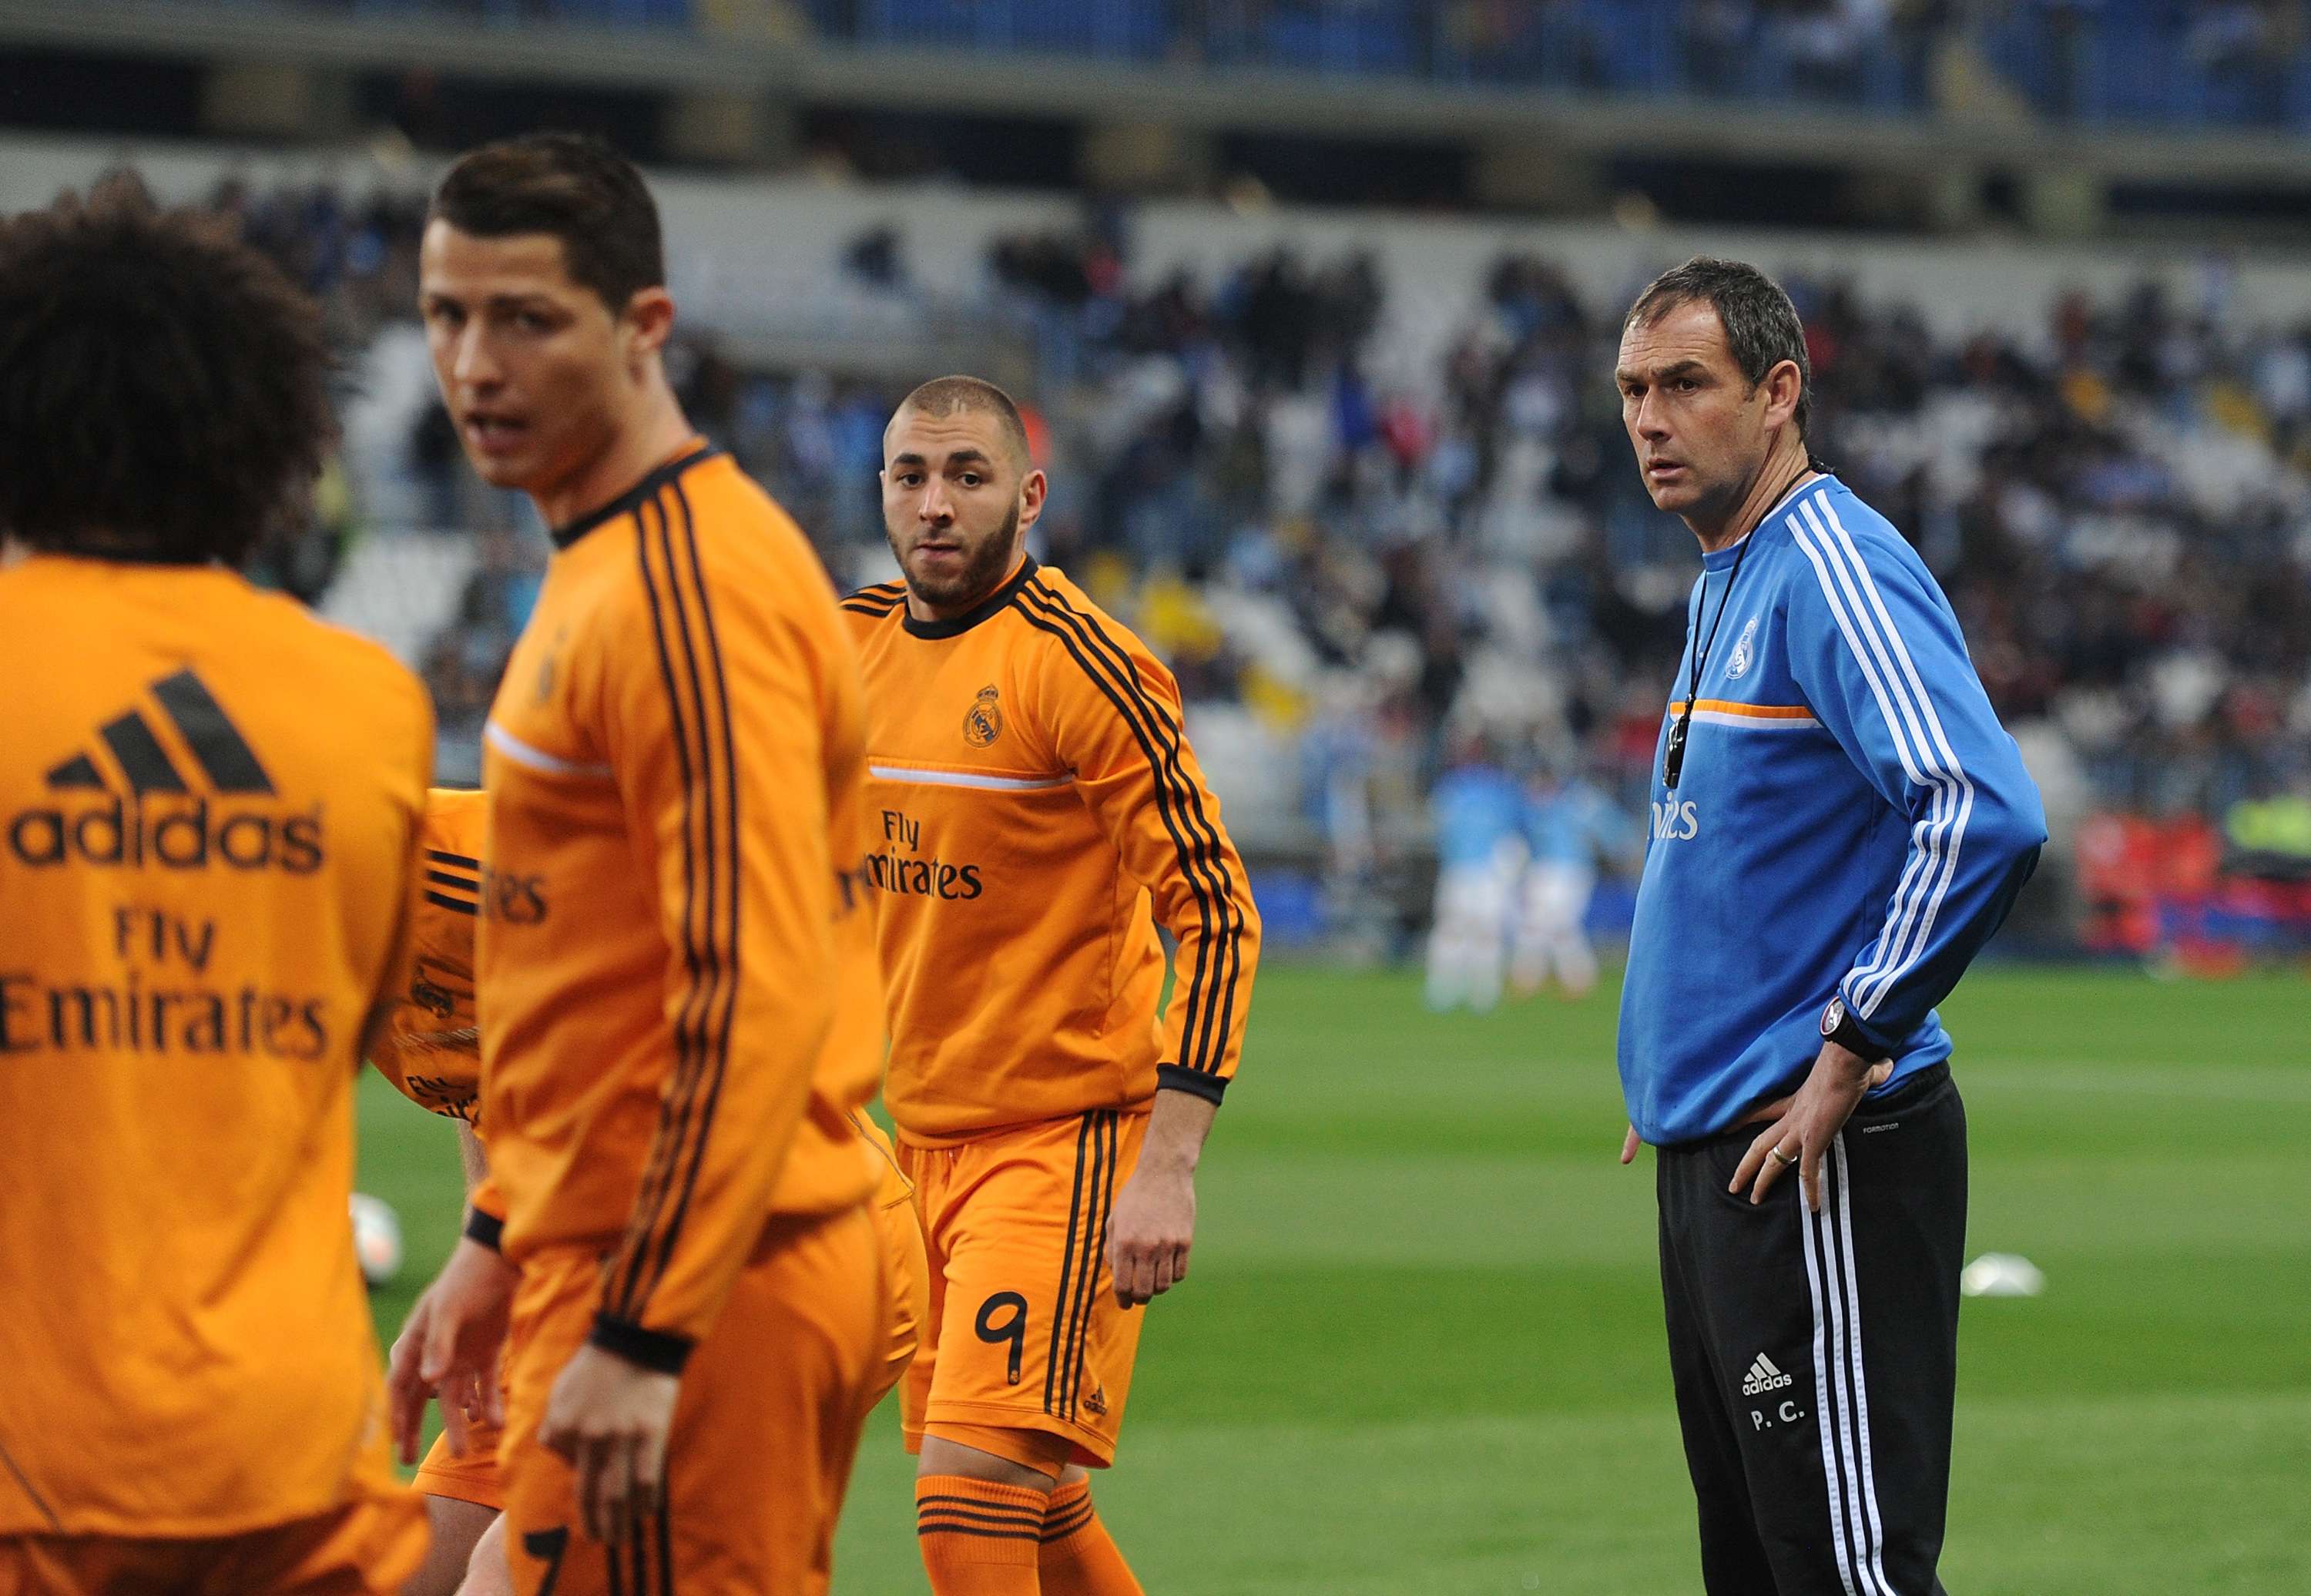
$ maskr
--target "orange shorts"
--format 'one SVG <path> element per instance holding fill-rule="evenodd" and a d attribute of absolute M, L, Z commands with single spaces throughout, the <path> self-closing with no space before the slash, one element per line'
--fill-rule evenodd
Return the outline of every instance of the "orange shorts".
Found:
<path fill-rule="evenodd" d="M 889 1300 L 889 1328 L 884 1360 L 865 1398 L 869 1411 L 901 1381 L 919 1348 L 928 1314 L 929 1287 L 921 1227 L 911 1187 L 904 1183 L 894 1166 L 886 1166 L 886 1176 L 870 1201 L 883 1253 L 885 1288 Z M 502 1511 L 504 1498 L 499 1459 L 502 1428 L 483 1421 L 471 1423 L 468 1450 L 463 1458 L 452 1454 L 446 1435 L 438 1436 L 414 1475 L 411 1485 L 421 1493 Z"/>
<path fill-rule="evenodd" d="M 451 1453 L 447 1435 L 438 1435 L 411 1479 L 412 1487 L 425 1496 L 449 1498 L 501 1511 L 504 1504 L 499 1459 L 502 1428 L 480 1420 L 470 1423 L 468 1450 L 462 1458 Z"/>
<path fill-rule="evenodd" d="M 187 1596 L 392 1596 L 423 1563 L 430 1537 L 423 1499 L 414 1492 L 395 1488 L 310 1518 L 231 1536 L 194 1539 L 44 1535 L 0 1538 L 0 1596 L 83 1596 L 90 1592 L 161 1592 Z"/>
<path fill-rule="evenodd" d="M 1146 1113 L 1100 1111 L 930 1148 L 901 1143 L 901 1164 L 917 1188 L 928 1248 L 930 1305 L 927 1339 L 903 1386 L 903 1427 L 909 1451 L 919 1451 L 925 1428 L 948 1426 L 962 1432 L 1032 1431 L 1064 1444 L 1067 1461 L 1103 1468 L 1112 1462 L 1145 1314 L 1117 1305 L 1105 1258 L 1108 1222 L 1115 1195 L 1135 1165 L 1148 1121 Z"/>
<path fill-rule="evenodd" d="M 578 1517 L 573 1470 L 537 1440 L 551 1386 L 590 1332 L 600 1294 L 600 1259 L 589 1249 L 560 1248 L 524 1260 L 509 1340 L 507 1435 L 502 1447 L 507 1541 L 515 1590 L 522 1596 L 606 1596 L 636 1589 L 635 1566 L 686 1596 L 815 1595 L 829 1589 L 833 1535 L 872 1388 L 883 1371 L 887 1314 L 878 1232 L 864 1203 L 829 1217 L 779 1222 L 742 1272 L 708 1335 L 694 1347 L 683 1374 L 669 1454 L 666 1506 L 613 1566 L 607 1548 L 586 1536 Z"/>
<path fill-rule="evenodd" d="M 929 1284 L 923 1231 L 913 1190 L 892 1165 L 887 1175 L 869 1199 L 880 1246 L 889 1317 L 885 1353 L 868 1392 L 866 1406 L 870 1410 L 903 1379 L 922 1345 L 929 1317 Z"/>

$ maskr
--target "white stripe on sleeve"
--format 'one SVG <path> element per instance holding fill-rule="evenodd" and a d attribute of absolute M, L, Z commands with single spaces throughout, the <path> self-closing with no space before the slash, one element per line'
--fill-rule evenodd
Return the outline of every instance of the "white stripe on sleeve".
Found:
<path fill-rule="evenodd" d="M 1834 618 L 1872 693 L 1904 772 L 1914 783 L 1925 786 L 1930 780 L 1914 755 L 1906 715 L 1897 711 L 1888 684 L 1892 667 L 1888 660 L 1884 676 L 1857 627 L 1858 598 L 1852 615 L 1830 569 L 1834 562 L 1824 533 L 1818 544 L 1793 513 L 1787 521 L 1795 542 L 1812 565 Z M 1912 850 L 1878 939 L 1877 954 L 1848 977 L 1854 982 L 1857 1008 L 1862 982 L 1898 957 L 1914 922 L 1920 891 L 1940 861 L 1941 833 L 1949 811 L 1948 784 L 1936 779 L 1923 830 L 1924 847 Z"/>
<path fill-rule="evenodd" d="M 1954 874 L 1976 792 L 1944 730 L 1922 677 L 1858 549 L 1824 496 L 1823 508 L 1836 536 L 1847 552 L 1885 633 L 1915 697 L 1943 771 L 1958 785 L 1957 815 L 1950 824 L 1941 875 L 1925 907 L 1918 934 L 1909 957 L 1873 978 L 1874 990 L 1862 1005 L 1864 1017 L 1873 1013 L 1897 979 L 1922 956 Z M 1863 995 L 1858 984 L 1855 996 Z"/>

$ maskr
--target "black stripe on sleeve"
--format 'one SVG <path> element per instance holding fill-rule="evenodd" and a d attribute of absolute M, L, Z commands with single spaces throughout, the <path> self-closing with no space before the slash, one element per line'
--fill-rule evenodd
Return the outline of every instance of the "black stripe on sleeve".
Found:
<path fill-rule="evenodd" d="M 454 872 L 429 868 L 425 873 L 425 880 L 433 884 L 478 894 L 481 884 L 476 876 L 463 875 Z"/>
<path fill-rule="evenodd" d="M 1085 617 L 1056 600 L 1038 581 L 1021 592 L 1022 614 L 1041 629 L 1059 638 L 1080 667 L 1116 708 L 1149 762 L 1158 813 L 1174 843 L 1182 876 L 1196 900 L 1203 933 L 1182 1009 L 1181 1066 L 1216 1073 L 1218 1055 L 1211 1021 L 1211 988 L 1233 952 L 1241 963 L 1225 874 L 1215 869 L 1206 853 L 1212 846 L 1189 818 L 1188 803 L 1196 797 L 1178 762 L 1178 732 L 1132 672 L 1128 679 L 1086 629 Z"/>
<path fill-rule="evenodd" d="M 1151 768 L 1157 811 L 1181 860 L 1182 876 L 1196 901 L 1203 933 L 1185 998 L 1173 998 L 1183 1003 L 1182 1016 L 1194 1015 L 1201 999 L 1214 943 L 1212 904 L 1206 881 L 1191 866 L 1192 851 L 1173 811 L 1173 799 L 1164 778 L 1163 763 L 1151 737 L 1133 706 L 1113 681 L 1086 656 L 1080 632 L 1048 617 L 1052 612 L 1033 596 L 1041 589 L 1023 589 L 1016 601 L 1021 614 L 1035 627 L 1055 637 L 1100 692 L 1108 698 L 1138 744 Z M 1182 1038 L 1183 1059 L 1193 1045 L 1194 1036 L 1183 1023 Z"/>
<path fill-rule="evenodd" d="M 1064 1311 L 1069 1297 L 1068 1284 L 1076 1264 L 1077 1250 L 1076 1241 L 1085 1198 L 1085 1182 L 1091 1123 L 1090 1116 L 1085 1114 L 1080 1124 L 1067 1234 L 1060 1275 L 1049 1315 L 1050 1335 L 1046 1381 L 1043 1395 L 1043 1411 L 1053 1414 L 1060 1387 L 1061 1327 Z"/>
<path fill-rule="evenodd" d="M 1225 1054 L 1242 962 L 1241 935 L 1246 920 L 1217 825 L 1208 815 L 1199 784 L 1189 779 L 1182 761 L 1185 730 L 1146 687 L 1129 651 L 1115 642 L 1095 615 L 1077 610 L 1054 590 L 1046 589 L 1060 607 L 1094 634 L 1112 664 L 1128 677 L 1130 689 L 1143 702 L 1166 750 L 1169 773 L 1188 819 L 1189 829 L 1204 844 L 1200 860 L 1217 891 L 1223 911 L 1223 954 L 1228 967 L 1225 989 L 1201 1021 L 1206 1033 L 1200 1060 L 1190 1057 L 1183 1029 L 1182 1065 L 1207 1073 L 1217 1073 Z"/>
<path fill-rule="evenodd" d="M 873 616 L 887 615 L 902 606 L 906 596 L 903 582 L 894 581 L 863 588 L 844 596 L 838 601 L 840 607 L 859 614 Z"/>
<path fill-rule="evenodd" d="M 429 849 L 424 850 L 426 859 L 434 863 L 447 866 L 477 874 L 481 868 L 480 861 L 475 859 L 448 851 Z"/>
<path fill-rule="evenodd" d="M 428 888 L 423 894 L 425 902 L 436 907 L 471 917 L 478 917 L 478 902 L 451 896 Z"/>
<path fill-rule="evenodd" d="M 644 1240 L 655 1227 L 666 1189 L 678 1129 L 669 1130 L 669 1117 L 679 1126 L 686 1123 L 688 1065 L 685 1019 L 704 977 L 692 931 L 697 887 L 697 859 L 686 808 L 683 842 L 685 882 L 682 946 L 689 988 L 671 1035 L 676 1052 L 676 1073 L 640 1185 L 627 1235 L 604 1270 L 606 1312 L 631 1313 L 641 1271 Z M 644 505 L 633 510 L 638 577 L 650 615 L 654 648 L 674 737 L 676 761 L 687 800 L 695 781 L 687 713 L 676 688 L 659 586 L 651 571 L 649 526 Z"/>
<path fill-rule="evenodd" d="M 1163 757 L 1149 754 L 1159 797 L 1167 789 L 1193 845 L 1180 847 L 1182 872 L 1191 884 L 1212 889 L 1208 898 L 1199 896 L 1199 909 L 1208 903 L 1220 919 L 1217 938 L 1212 938 L 1212 914 L 1203 916 L 1212 957 L 1208 964 L 1201 949 L 1182 1015 L 1181 1067 L 1215 1074 L 1225 1042 L 1225 1015 L 1232 1013 L 1235 968 L 1240 968 L 1242 913 L 1234 901 L 1227 872 L 1219 863 L 1217 833 L 1203 812 L 1200 793 L 1181 763 L 1182 728 L 1147 690 L 1128 650 L 1120 648 L 1093 617 L 1077 610 L 1039 580 L 1033 588 L 1046 613 L 1069 624 L 1143 715 Z M 1216 1007 L 1204 978 L 1208 972 L 1217 986 L 1223 965 L 1229 968 L 1225 1000 Z M 1175 845 L 1180 843 L 1179 827 L 1173 828 Z"/>
<path fill-rule="evenodd" d="M 673 1026 L 675 1069 L 649 1164 L 644 1172 L 629 1234 L 606 1280 L 606 1300 L 615 1313 L 638 1316 L 650 1237 L 658 1229 L 689 1129 L 702 1070 L 697 1017 L 719 972 L 700 943 L 698 910 L 706 885 L 701 878 L 712 862 L 698 834 L 698 790 L 703 778 L 704 748 L 693 753 L 694 716 L 681 693 L 667 615 L 673 598 L 651 571 L 652 510 L 662 536 L 668 515 L 661 497 L 635 510 L 638 573 L 650 611 L 656 652 L 685 792 L 684 849 L 685 894 L 682 918 L 682 950 L 689 985 Z M 669 563 L 664 584 L 671 588 L 675 578 Z"/>
<path fill-rule="evenodd" d="M 694 516 L 678 480 L 672 490 L 681 511 L 682 533 L 698 619 L 685 624 L 686 650 L 696 649 L 693 630 L 702 628 L 707 675 L 715 687 L 713 703 L 709 707 L 700 687 L 702 746 L 706 752 L 708 807 L 706 824 L 712 848 L 709 886 L 719 885 L 720 940 L 715 939 L 715 893 L 709 894 L 709 947 L 719 978 L 706 1009 L 701 1044 L 710 1066 L 704 1102 L 678 1196 L 642 1292 L 645 1300 L 668 1265 L 696 1187 L 728 1069 L 739 979 L 741 930 L 738 882 L 739 813 L 734 733 L 727 677 L 711 601 L 705 586 Z M 722 790 L 721 819 L 718 824 L 712 805 L 718 771 Z M 670 526 L 664 529 L 668 541 L 669 572 L 678 583 L 678 568 L 672 563 Z M 693 686 L 698 665 L 693 657 Z"/>
<path fill-rule="evenodd" d="M 1091 631 L 1105 649 L 1112 663 L 1128 675 L 1131 687 L 1143 698 L 1166 746 L 1170 773 L 1188 814 L 1190 828 L 1205 844 L 1202 863 L 1216 885 L 1225 918 L 1232 921 L 1222 928 L 1228 969 L 1224 992 L 1204 1018 L 1208 1031 L 1200 1061 L 1190 1061 L 1183 1041 L 1182 1063 L 1207 1073 L 1217 1073 L 1225 1054 L 1242 959 L 1241 936 L 1245 918 L 1217 825 L 1207 812 L 1200 786 L 1188 778 L 1181 759 L 1185 730 L 1148 692 L 1129 651 L 1114 641 L 1096 616 L 1071 608 L 1061 597 L 1058 602 Z"/>

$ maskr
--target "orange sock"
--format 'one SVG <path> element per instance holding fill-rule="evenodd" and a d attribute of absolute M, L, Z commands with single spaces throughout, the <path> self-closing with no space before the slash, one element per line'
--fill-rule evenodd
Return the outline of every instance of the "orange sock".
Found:
<path fill-rule="evenodd" d="M 956 1475 L 919 1477 L 916 1487 L 919 1546 L 935 1596 L 1039 1596 L 1038 1562 L 1046 1510 L 1045 1493 Z"/>
<path fill-rule="evenodd" d="M 1042 1529 L 1040 1563 L 1042 1596 L 1144 1596 L 1143 1590 L 1094 1511 L 1087 1479 L 1060 1486 L 1051 1494 Z"/>

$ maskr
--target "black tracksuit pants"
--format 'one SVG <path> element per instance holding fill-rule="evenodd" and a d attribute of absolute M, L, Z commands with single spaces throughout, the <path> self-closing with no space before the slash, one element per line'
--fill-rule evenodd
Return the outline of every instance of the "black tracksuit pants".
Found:
<path fill-rule="evenodd" d="M 1674 1389 L 1699 1513 L 1702 1567 L 1708 1596 L 1941 1596 L 1936 1572 L 1946 1515 L 1967 1182 L 1965 1111 L 1947 1067 L 1936 1065 L 1862 1108 L 1822 1163 L 1823 1212 L 1808 1212 L 1795 1168 L 1785 1172 L 1759 1207 L 1727 1188 L 1758 1126 L 1658 1150 L 1661 1266 Z"/>

